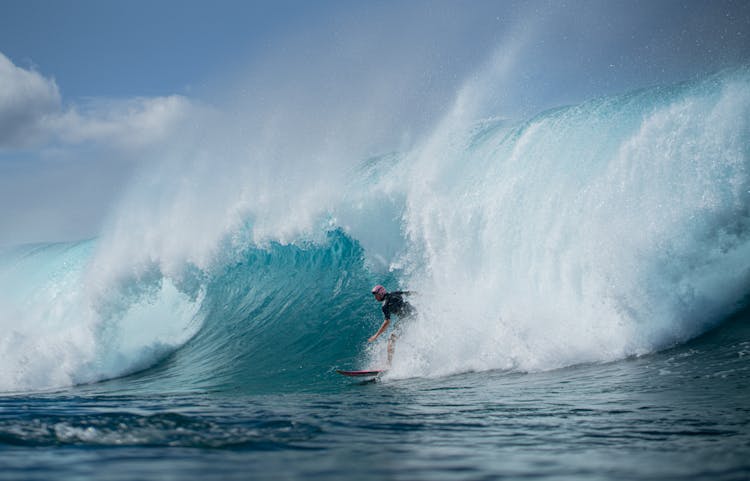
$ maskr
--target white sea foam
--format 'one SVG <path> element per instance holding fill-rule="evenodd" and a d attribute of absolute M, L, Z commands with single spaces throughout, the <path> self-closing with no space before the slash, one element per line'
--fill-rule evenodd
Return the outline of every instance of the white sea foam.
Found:
<path fill-rule="evenodd" d="M 438 134 L 410 156 L 410 176 L 405 219 L 414 268 L 408 284 L 420 292 L 420 320 L 410 326 L 399 345 L 391 376 L 434 375 L 473 370 L 497 369 L 542 370 L 583 362 L 608 361 L 663 348 L 701 333 L 733 311 L 750 286 L 750 178 L 749 163 L 750 84 L 745 70 L 670 89 L 653 89 L 546 113 L 520 127 L 473 132 L 469 126 Z"/>
<path fill-rule="evenodd" d="M 191 298 L 176 289 L 167 278 L 148 286 L 109 286 L 108 298 L 102 298 L 102 286 L 93 286 L 85 281 L 95 241 L 87 241 L 82 243 L 27 246 L 5 253 L 0 264 L 0 288 L 3 308 L 0 312 L 0 326 L 5 334 L 0 339 L 0 351 L 4 360 L 0 372 L 0 391 L 22 391 L 54 388 L 105 379 L 146 367 L 190 338 L 199 326 L 196 316 L 201 298 Z"/>

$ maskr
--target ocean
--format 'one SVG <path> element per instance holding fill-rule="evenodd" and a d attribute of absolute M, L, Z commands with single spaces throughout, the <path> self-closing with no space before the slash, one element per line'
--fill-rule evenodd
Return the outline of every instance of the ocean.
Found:
<path fill-rule="evenodd" d="M 326 170 L 324 158 L 285 163 L 263 155 L 218 175 L 211 156 L 150 166 L 131 185 L 99 237 L 74 242 L 27 244 L 0 250 L 0 480 L 331 479 L 475 480 L 488 479 L 746 480 L 750 472 L 750 69 L 739 67 L 676 84 L 655 86 L 546 111 L 520 122 L 497 117 L 479 121 L 450 116 L 414 148 L 352 160 L 348 169 Z M 365 382 L 339 376 L 334 370 L 384 368 L 386 337 L 367 343 L 382 321 L 380 308 L 369 292 L 373 285 L 412 290 L 417 317 L 402 321 L 392 366 L 381 378 Z"/>

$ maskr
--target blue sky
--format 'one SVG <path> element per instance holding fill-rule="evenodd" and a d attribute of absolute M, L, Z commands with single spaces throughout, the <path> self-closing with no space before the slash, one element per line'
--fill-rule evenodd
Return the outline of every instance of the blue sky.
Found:
<path fill-rule="evenodd" d="M 461 89 L 500 59 L 510 67 L 494 77 L 476 115 L 522 118 L 551 107 L 656 84 L 674 82 L 750 61 L 750 2 L 744 1 L 459 1 L 363 2 L 341 1 L 203 1 L 3 0 L 0 4 L 0 244 L 81 238 L 95 235 L 134 173 L 183 141 L 185 124 L 214 124 L 218 114 L 227 125 L 247 124 L 257 130 L 280 125 L 304 139 L 346 123 L 348 136 L 359 141 L 365 154 L 396 149 L 428 132 L 450 106 Z"/>
<path fill-rule="evenodd" d="M 245 61 L 264 49 L 277 37 L 282 37 L 303 18 L 324 14 L 325 8 L 313 11 L 311 2 L 258 2 L 236 1 L 204 2 L 148 1 L 138 0 L 129 2 L 78 0 L 63 2 L 47 0 L 3 1 L 0 22 L 0 43 L 3 53 L 21 67 L 34 67 L 53 77 L 69 99 L 96 96 L 167 95 L 185 91 L 186 87 L 210 77 L 213 72 L 224 70 Z"/>
<path fill-rule="evenodd" d="M 683 74 L 700 61 L 714 67 L 749 54 L 747 1 L 639 1 L 459 2 L 423 1 L 419 2 L 269 1 L 220 0 L 215 2 L 162 0 L 121 2 L 94 0 L 53 1 L 49 0 L 4 0 L 0 6 L 0 51 L 20 67 L 32 68 L 54 78 L 68 100 L 91 97 L 154 96 L 188 92 L 258 61 L 284 44 L 311 42 L 323 46 L 334 44 L 337 32 L 356 37 L 357 32 L 347 31 L 345 24 L 357 25 L 363 37 L 381 31 L 383 36 L 399 38 L 408 51 L 410 43 L 428 41 L 433 45 L 429 55 L 466 56 L 470 65 L 476 49 L 489 50 L 524 9 L 537 18 L 549 17 L 547 35 L 538 39 L 552 49 L 552 40 L 580 48 L 576 43 L 610 39 L 623 57 L 614 59 L 628 62 L 647 78 L 659 79 L 656 69 Z M 661 66 L 649 65 L 649 53 Z M 610 57 L 606 44 L 598 47 Z"/>

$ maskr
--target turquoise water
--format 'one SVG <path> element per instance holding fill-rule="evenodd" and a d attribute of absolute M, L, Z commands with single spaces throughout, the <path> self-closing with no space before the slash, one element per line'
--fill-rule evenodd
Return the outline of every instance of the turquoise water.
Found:
<path fill-rule="evenodd" d="M 254 395 L 205 393 L 145 395 L 139 392 L 139 376 L 108 383 L 45 394 L 4 397 L 0 419 L 2 479 L 94 478 L 99 479 L 352 479 L 525 479 L 747 479 L 750 469 L 749 393 L 750 341 L 747 315 L 690 344 L 657 354 L 605 364 L 576 366 L 537 374 L 490 372 L 461 374 L 437 379 L 417 379 L 355 384 L 331 374 L 319 392 Z"/>
<path fill-rule="evenodd" d="M 0 479 L 521 479 L 747 479 L 750 474 L 749 384 L 750 352 L 747 305 L 750 280 L 750 74 L 738 68 L 682 84 L 656 87 L 549 111 L 519 123 L 496 120 L 467 123 L 452 117 L 412 150 L 364 159 L 339 174 L 302 163 L 292 186 L 267 182 L 253 169 L 267 159 L 242 159 L 232 172 L 211 175 L 211 159 L 164 163 L 135 181 L 99 237 L 81 242 L 17 246 L 0 251 L 0 354 Z M 380 309 L 368 292 L 374 283 L 416 291 L 417 318 L 403 325 L 391 369 L 375 383 L 339 377 L 334 370 L 379 368 L 385 364 L 385 344 L 365 342 L 380 324 Z"/>

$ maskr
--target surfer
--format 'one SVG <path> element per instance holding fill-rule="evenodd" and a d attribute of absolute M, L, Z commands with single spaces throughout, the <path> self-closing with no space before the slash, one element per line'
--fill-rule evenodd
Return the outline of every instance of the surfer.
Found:
<path fill-rule="evenodd" d="M 373 342 L 389 327 L 391 320 L 391 314 L 395 314 L 401 319 L 412 317 L 416 311 L 403 297 L 413 294 L 408 291 L 399 291 L 389 292 L 381 285 L 376 285 L 371 291 L 377 301 L 382 303 L 382 310 L 384 317 L 384 321 L 376 333 L 368 339 L 368 342 Z M 388 365 L 390 365 L 393 355 L 395 341 L 398 336 L 394 331 L 389 338 L 387 351 L 388 353 Z"/>

